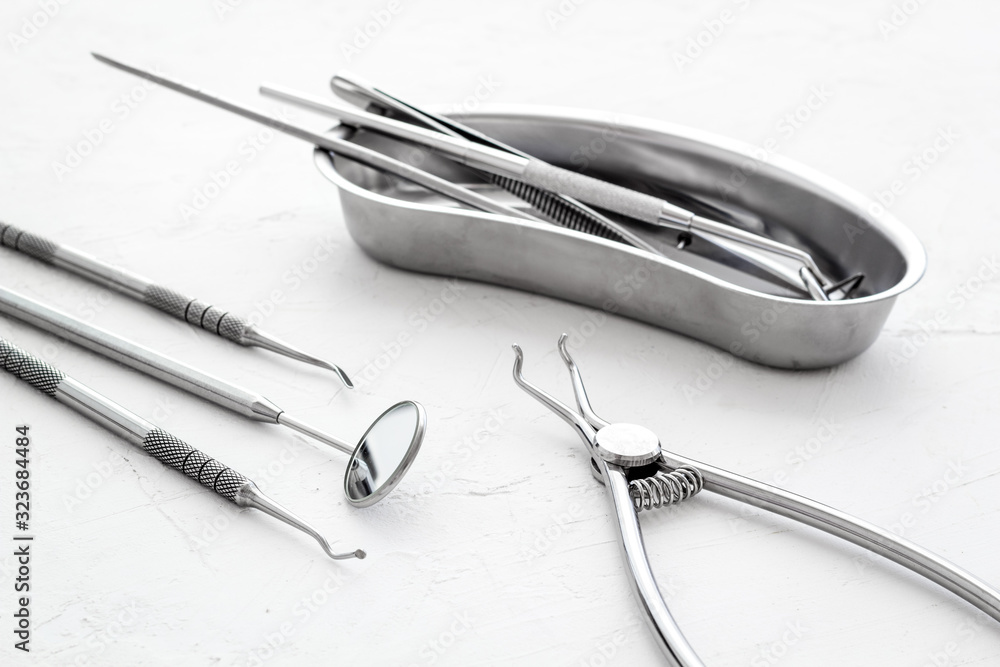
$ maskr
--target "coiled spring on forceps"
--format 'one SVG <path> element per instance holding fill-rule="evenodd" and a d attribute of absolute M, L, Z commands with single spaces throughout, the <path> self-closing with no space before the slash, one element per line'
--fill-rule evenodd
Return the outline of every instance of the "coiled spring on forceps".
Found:
<path fill-rule="evenodd" d="M 651 477 L 633 480 L 629 482 L 629 488 L 635 512 L 668 506 L 684 501 L 700 492 L 703 488 L 704 482 L 701 472 L 697 469 L 686 466 L 682 466 L 670 471 L 661 464 L 661 470 Z"/>

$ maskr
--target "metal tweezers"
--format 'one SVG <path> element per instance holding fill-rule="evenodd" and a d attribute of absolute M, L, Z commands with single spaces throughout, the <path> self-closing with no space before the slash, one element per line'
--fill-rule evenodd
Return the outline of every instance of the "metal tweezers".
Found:
<path fill-rule="evenodd" d="M 516 344 L 513 374 L 516 384 L 567 422 L 580 436 L 589 452 L 594 475 L 606 486 L 618 520 L 620 542 L 633 592 L 645 613 L 646 621 L 669 664 L 674 667 L 698 667 L 704 664 L 687 641 L 664 602 L 649 565 L 638 521 L 638 512 L 686 501 L 703 489 L 800 521 L 875 552 L 945 587 L 995 619 L 1000 621 L 1000 594 L 984 582 L 937 555 L 886 530 L 812 500 L 754 480 L 662 450 L 657 436 L 646 427 L 624 423 L 610 423 L 596 415 L 590 404 L 581 375 L 566 346 L 567 335 L 563 334 L 557 347 L 570 373 L 578 412 L 527 381 L 522 375 L 523 353 Z"/>

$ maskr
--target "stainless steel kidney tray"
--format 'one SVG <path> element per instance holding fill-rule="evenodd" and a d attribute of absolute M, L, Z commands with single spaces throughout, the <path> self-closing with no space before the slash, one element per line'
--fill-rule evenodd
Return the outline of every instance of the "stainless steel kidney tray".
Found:
<path fill-rule="evenodd" d="M 554 225 L 473 210 L 420 187 L 318 148 L 314 156 L 320 171 L 338 187 L 348 231 L 365 252 L 377 260 L 403 269 L 482 281 L 554 297 L 646 322 L 708 343 L 745 359 L 776 367 L 794 369 L 822 368 L 851 359 L 873 344 L 897 297 L 921 279 L 926 263 L 924 250 L 914 235 L 876 203 L 813 170 L 739 142 L 667 123 L 586 111 L 506 106 L 463 115 L 461 122 L 543 160 L 647 192 L 711 203 L 716 211 L 726 211 L 744 227 L 809 251 L 828 275 L 844 277 L 861 272 L 865 279 L 852 299 L 822 302 L 799 298 L 755 274 L 710 256 L 676 249 L 677 233 L 647 234 L 664 256 Z M 528 206 L 464 167 L 380 134 L 337 126 L 331 133 L 388 154 L 516 207 Z"/>

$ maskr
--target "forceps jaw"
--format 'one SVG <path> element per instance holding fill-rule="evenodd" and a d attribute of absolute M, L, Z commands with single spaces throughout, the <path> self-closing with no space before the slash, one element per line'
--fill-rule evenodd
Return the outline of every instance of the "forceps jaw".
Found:
<path fill-rule="evenodd" d="M 581 375 L 566 346 L 567 337 L 564 333 L 559 340 L 560 354 L 571 374 L 577 405 L 582 415 L 573 412 L 569 407 L 527 381 L 522 375 L 523 353 L 519 345 L 512 346 L 515 353 L 513 378 L 520 387 L 561 417 L 581 434 L 591 455 L 591 468 L 594 476 L 606 486 L 617 519 L 618 539 L 626 564 L 630 586 L 645 613 L 645 619 L 670 667 L 703 667 L 700 661 L 667 608 L 648 562 L 638 520 L 636 505 L 627 475 L 627 469 L 636 465 L 644 465 L 660 459 L 660 444 L 655 434 L 641 426 L 621 423 L 610 424 L 595 414 L 589 402 Z"/>
<path fill-rule="evenodd" d="M 570 373 L 577 405 L 580 412 L 589 424 L 597 431 L 608 426 L 609 422 L 598 416 L 592 407 L 579 369 L 569 352 L 567 345 L 568 335 L 564 333 L 559 337 L 558 348 L 561 356 Z"/>
<path fill-rule="evenodd" d="M 564 333 L 559 337 L 558 346 L 560 354 L 570 373 L 578 409 L 585 419 L 595 430 L 594 448 L 596 455 L 611 464 L 628 468 L 648 465 L 660 460 L 661 450 L 658 437 L 650 430 L 639 425 L 623 423 L 610 423 L 597 415 L 591 404 L 579 369 L 569 352 L 567 345 L 568 335 Z M 600 469 L 595 460 L 594 471 Z"/>
<path fill-rule="evenodd" d="M 513 367 L 513 379 L 518 386 L 561 418 L 577 431 L 591 455 L 593 456 L 596 439 L 595 429 L 581 416 L 573 411 L 566 405 L 543 390 L 527 381 L 522 374 L 523 358 L 523 352 L 519 345 L 515 344 L 511 346 L 516 356 Z"/>

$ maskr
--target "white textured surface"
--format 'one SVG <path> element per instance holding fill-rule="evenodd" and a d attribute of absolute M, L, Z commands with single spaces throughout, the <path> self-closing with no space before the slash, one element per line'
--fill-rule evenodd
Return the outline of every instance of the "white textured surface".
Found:
<path fill-rule="evenodd" d="M 432 421 L 424 451 L 400 490 L 375 509 L 352 511 L 339 492 L 344 460 L 275 427 L 251 424 L 21 325 L 0 320 L 1 333 L 255 478 L 278 499 L 316 522 L 344 548 L 367 547 L 367 561 L 332 563 L 309 540 L 258 514 L 239 511 L 38 393 L 0 379 L 0 553 L 10 553 L 14 425 L 28 422 L 33 438 L 33 650 L 29 657 L 11 649 L 12 559 L 0 557 L 0 661 L 5 665 L 246 665 L 314 665 L 656 664 L 660 658 L 627 589 L 606 500 L 573 433 L 511 384 L 511 341 L 524 346 L 532 378 L 566 397 L 569 385 L 553 348 L 559 332 L 580 330 L 588 315 L 579 307 L 491 286 L 460 283 L 453 305 L 436 309 L 448 282 L 380 266 L 362 254 L 346 235 L 334 190 L 314 171 L 308 147 L 284 136 L 251 150 L 258 127 L 163 90 L 143 91 L 134 79 L 93 62 L 87 51 L 103 50 L 260 105 L 254 85 L 266 79 L 320 93 L 332 72 L 347 67 L 414 101 L 459 104 L 489 80 L 489 100 L 600 108 L 680 122 L 759 144 L 775 137 L 781 152 L 871 195 L 903 180 L 893 211 L 929 248 L 929 275 L 898 304 L 880 340 L 862 357 L 829 371 L 793 374 L 737 363 L 692 402 L 681 391 L 715 361 L 705 345 L 614 317 L 576 351 L 600 414 L 647 425 L 673 449 L 768 481 L 783 473 L 786 486 L 885 526 L 914 516 L 904 534 L 986 579 L 1000 584 L 1000 468 L 995 413 L 1000 385 L 1000 289 L 995 274 L 967 299 L 956 292 L 994 259 L 1000 239 L 995 180 L 1000 166 L 997 4 L 926 2 L 896 32 L 879 34 L 892 2 L 568 2 L 567 18 L 549 26 L 559 2 L 403 0 L 389 25 L 349 61 L 341 48 L 383 3 L 235 0 L 181 2 L 71 1 L 16 51 L 11 40 L 44 2 L 4 2 L 0 56 L 0 216 L 239 312 L 271 310 L 266 329 L 338 360 L 357 376 L 402 334 L 411 336 L 389 368 L 354 394 L 338 392 L 334 378 L 202 335 L 127 300 L 9 253 L 0 254 L 0 282 L 249 386 L 350 439 L 388 402 L 409 396 L 426 404 Z M 1000 627 L 953 596 L 889 563 L 863 561 L 862 551 L 818 533 L 705 494 L 698 502 L 644 519 L 648 550 L 677 619 L 709 665 L 985 665 L 1000 662 Z M 179 209 L 231 160 L 240 171 L 203 212 L 185 223 Z M 679 69 L 673 56 L 726 9 L 733 19 L 695 61 Z M 103 123 L 112 129 L 78 167 L 59 178 L 52 165 Z M 908 171 L 907 161 L 951 127 L 959 137 L 926 171 Z M 780 124 L 817 86 L 833 95 L 795 132 Z M 836 431 L 801 465 L 795 450 L 824 435 L 824 423 Z M 930 337 L 919 332 L 941 310 L 946 319 Z M 135 91 L 141 99 L 132 110 L 116 100 Z M 322 128 L 323 122 L 300 111 L 294 119 Z"/>

